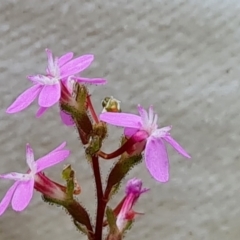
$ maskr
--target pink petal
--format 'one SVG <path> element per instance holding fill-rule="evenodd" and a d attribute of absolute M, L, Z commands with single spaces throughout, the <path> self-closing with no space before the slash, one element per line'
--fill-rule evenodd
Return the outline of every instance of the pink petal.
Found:
<path fill-rule="evenodd" d="M 139 129 L 133 128 L 125 128 L 124 131 L 124 135 L 128 137 L 130 137 L 135 134 L 138 130 Z"/>
<path fill-rule="evenodd" d="M 169 179 L 169 163 L 167 151 L 164 143 L 162 139 L 157 139 L 153 137 L 150 137 L 147 142 L 145 150 L 145 160 L 146 166 L 152 176 L 158 181 L 163 182 L 167 182 Z"/>
<path fill-rule="evenodd" d="M 64 112 L 65 111 L 60 111 L 60 116 L 63 123 L 68 126 L 72 126 L 75 125 L 74 121 L 71 116 L 71 115 Z"/>
<path fill-rule="evenodd" d="M 73 79 L 79 83 L 94 84 L 99 85 L 106 84 L 107 81 L 105 79 L 99 78 L 88 78 L 76 77 L 72 77 L 72 79 Z"/>
<path fill-rule="evenodd" d="M 47 69 L 50 74 L 53 70 L 54 72 L 54 64 L 52 51 L 49 49 L 44 50 L 46 51 L 48 60 L 48 68 Z"/>
<path fill-rule="evenodd" d="M 23 182 L 20 182 L 15 191 L 12 198 L 12 208 L 16 211 L 23 211 L 28 205 L 31 200 L 33 195 L 34 183 L 34 179 L 31 179 L 31 180 Z"/>
<path fill-rule="evenodd" d="M 26 143 L 26 160 L 28 167 L 29 165 L 30 170 L 34 172 L 36 169 L 36 164 L 34 160 L 34 155 L 33 150 L 28 143 L 27 145 Z"/>
<path fill-rule="evenodd" d="M 149 119 L 147 111 L 142 107 L 140 106 L 142 105 L 138 105 L 138 109 L 140 117 L 141 117 L 143 126 L 144 126 L 148 125 L 149 121 Z"/>
<path fill-rule="evenodd" d="M 61 88 L 60 84 L 57 84 L 53 85 L 45 85 L 39 95 L 39 99 L 38 102 L 41 107 L 50 107 L 57 103 L 59 101 L 61 92 Z"/>
<path fill-rule="evenodd" d="M 43 171 L 43 170 L 59 163 L 63 161 L 70 155 L 70 151 L 68 150 L 60 150 L 62 151 L 58 151 L 50 153 L 47 155 L 41 158 L 36 161 L 37 167 L 37 172 Z"/>
<path fill-rule="evenodd" d="M 150 106 L 149 109 L 148 118 L 149 122 L 153 123 L 154 117 L 155 117 L 153 109 L 153 106 Z"/>
<path fill-rule="evenodd" d="M 29 75 L 31 76 L 27 76 L 27 80 L 28 79 L 33 83 L 38 83 L 40 78 L 41 78 L 42 75 Z"/>
<path fill-rule="evenodd" d="M 14 192 L 19 183 L 20 182 L 15 182 L 9 189 L 0 203 L 0 215 L 2 215 L 4 213 L 8 206 L 12 198 Z"/>
<path fill-rule="evenodd" d="M 61 143 L 60 145 L 50 152 L 48 154 L 58 151 L 62 150 L 66 145 L 66 142 Z"/>
<path fill-rule="evenodd" d="M 141 118 L 138 116 L 133 114 L 123 113 L 119 113 L 105 112 L 101 114 L 100 115 L 100 120 L 113 125 L 123 127 L 139 129 L 141 126 Z"/>
<path fill-rule="evenodd" d="M 174 140 L 170 135 L 166 135 L 168 136 L 163 137 L 165 141 L 166 141 L 178 152 L 182 155 L 187 158 L 191 158 L 191 156 L 178 144 L 176 140 Z"/>
<path fill-rule="evenodd" d="M 74 54 L 72 52 L 68 52 L 70 53 L 67 53 L 61 56 L 58 60 L 58 66 L 61 67 L 62 66 L 72 59 Z"/>
<path fill-rule="evenodd" d="M 142 185 L 143 183 L 141 179 L 135 178 L 133 178 L 129 180 L 128 181 L 125 187 L 125 193 L 126 195 L 133 194 L 136 196 L 134 197 L 139 197 L 142 193 L 147 191 L 151 189 L 146 189 L 144 188 L 143 190 Z"/>
<path fill-rule="evenodd" d="M 169 135 L 169 131 L 171 130 L 172 126 L 166 126 L 168 127 L 159 128 L 161 129 L 157 129 L 152 133 L 152 137 L 153 136 L 157 138 L 165 137 L 165 136 Z"/>
<path fill-rule="evenodd" d="M 51 82 L 52 80 L 52 79 L 46 76 L 42 75 L 35 75 L 31 76 L 28 76 L 27 78 L 34 83 L 42 85 L 44 85 L 48 82 Z"/>
<path fill-rule="evenodd" d="M 17 181 L 21 181 L 27 179 L 29 175 L 28 174 L 24 174 L 15 172 L 10 172 L 12 173 L 2 174 L 1 173 L 0 178 L 7 179 L 9 179 Z"/>
<path fill-rule="evenodd" d="M 89 67 L 93 60 L 94 60 L 94 56 L 89 54 L 90 55 L 84 55 L 75 59 L 70 61 L 66 64 L 60 68 L 60 72 L 61 78 L 67 77 L 71 75 L 73 75 L 79 73 L 84 70 L 88 67 Z"/>
<path fill-rule="evenodd" d="M 21 95 L 18 96 L 18 97 L 8 108 L 6 111 L 8 113 L 14 113 L 19 112 L 28 107 L 35 99 L 38 95 L 42 88 L 42 86 L 37 84 L 24 91 Z"/>
<path fill-rule="evenodd" d="M 36 117 L 38 118 L 42 116 L 47 110 L 49 108 L 43 107 L 39 107 L 38 112 L 37 110 Z"/>

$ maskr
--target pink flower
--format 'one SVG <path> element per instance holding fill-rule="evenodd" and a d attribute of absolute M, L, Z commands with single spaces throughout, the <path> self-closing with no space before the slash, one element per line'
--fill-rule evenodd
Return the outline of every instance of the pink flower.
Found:
<path fill-rule="evenodd" d="M 149 109 L 149 113 L 139 105 L 138 108 L 139 116 L 133 114 L 123 113 L 114 113 L 108 112 L 100 114 L 100 120 L 101 120 L 110 124 L 118 126 L 125 127 L 125 136 L 131 136 L 135 138 L 136 143 L 140 142 L 145 141 L 145 163 L 147 168 L 152 176 L 158 181 L 163 182 L 167 182 L 169 178 L 169 163 L 167 151 L 165 144 L 167 142 L 177 151 L 182 155 L 187 158 L 191 158 L 189 154 L 172 138 L 170 134 L 171 126 L 164 127 L 162 128 L 158 128 L 157 121 L 158 117 L 157 114 L 154 114 L 152 105 Z"/>
<path fill-rule="evenodd" d="M 26 145 L 26 161 L 29 167 L 29 171 L 25 174 L 13 172 L 6 174 L 0 175 L 0 178 L 15 180 L 16 181 L 10 188 L 2 200 L 0 204 L 0 215 L 2 215 L 8 206 L 11 200 L 12 208 L 16 211 L 23 211 L 28 205 L 31 199 L 32 199 L 34 186 L 35 184 L 39 188 L 42 186 L 41 181 L 47 183 L 46 179 L 44 180 L 41 173 L 43 170 L 59 163 L 66 159 L 69 155 L 71 151 L 63 149 L 67 144 L 64 142 L 52 151 L 43 157 L 34 162 L 34 156 L 33 151 L 29 144 Z M 52 184 L 52 189 L 47 192 L 42 193 L 49 193 L 54 190 Z"/>
<path fill-rule="evenodd" d="M 81 72 L 90 66 L 94 58 L 94 56 L 90 54 L 81 56 L 73 59 L 73 53 L 71 52 L 65 54 L 59 58 L 53 58 L 52 52 L 48 49 L 46 49 L 48 60 L 48 65 L 46 71 L 46 75 L 37 75 L 29 76 L 28 78 L 34 85 L 28 89 L 21 94 L 8 108 L 6 112 L 9 113 L 14 113 L 19 112 L 26 108 L 38 97 L 38 103 L 40 107 L 37 113 L 38 117 L 42 115 L 48 108 L 52 106 L 58 102 L 61 96 L 61 81 L 66 81 L 69 77 L 80 83 L 104 84 L 107 80 L 96 78 L 90 79 L 86 78 L 76 77 L 75 75 Z"/>
<path fill-rule="evenodd" d="M 120 232 L 122 232 L 126 226 L 128 221 L 134 220 L 136 214 L 139 214 L 132 209 L 135 204 L 140 196 L 142 195 L 140 194 L 147 192 L 149 189 L 144 188 L 143 190 L 142 186 L 142 182 L 140 179 L 134 178 L 128 181 L 126 185 L 125 192 L 126 195 L 114 211 L 116 215 L 116 224 Z"/>

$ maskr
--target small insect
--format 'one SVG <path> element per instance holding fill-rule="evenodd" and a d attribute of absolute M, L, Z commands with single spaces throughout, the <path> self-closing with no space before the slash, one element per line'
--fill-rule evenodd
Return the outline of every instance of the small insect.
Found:
<path fill-rule="evenodd" d="M 102 112 L 121 112 L 121 110 L 120 103 L 122 102 L 116 99 L 112 96 L 110 97 L 105 97 L 103 101 L 102 99 L 102 105 L 103 109 Z"/>

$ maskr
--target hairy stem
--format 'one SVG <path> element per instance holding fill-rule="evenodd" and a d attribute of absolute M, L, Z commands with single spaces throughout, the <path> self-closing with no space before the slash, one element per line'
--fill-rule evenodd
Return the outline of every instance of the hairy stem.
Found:
<path fill-rule="evenodd" d="M 101 177 L 100 172 L 99 161 L 98 156 L 93 156 L 92 159 L 92 163 L 94 175 L 95 182 L 96 186 L 97 196 L 97 212 L 95 230 L 95 240 L 102 240 L 102 236 L 103 222 L 106 205 L 106 202 L 104 201 L 103 194 L 103 190 Z"/>
<path fill-rule="evenodd" d="M 134 137 L 133 135 L 132 137 L 127 140 L 120 148 L 113 152 L 108 154 L 103 152 L 104 151 L 100 151 L 98 152 L 98 156 L 99 156 L 104 159 L 107 160 L 109 160 L 115 158 L 119 156 L 131 148 L 136 142 L 135 138 Z"/>
<path fill-rule="evenodd" d="M 90 112 L 92 116 L 94 121 L 96 122 L 94 123 L 98 123 L 99 122 L 98 117 L 96 113 L 92 104 L 91 97 L 91 95 L 87 95 L 87 103 L 88 109 Z"/>

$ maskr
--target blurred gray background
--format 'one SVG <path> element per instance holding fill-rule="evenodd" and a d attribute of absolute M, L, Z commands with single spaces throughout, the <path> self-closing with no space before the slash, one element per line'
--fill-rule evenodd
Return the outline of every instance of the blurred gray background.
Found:
<path fill-rule="evenodd" d="M 35 119 L 34 115 L 37 109 L 36 103 L 21 113 L 14 115 L 5 115 L 5 110 L 20 93 L 31 85 L 25 75 L 45 72 L 46 58 L 44 50 L 47 46 L 58 56 L 72 50 L 77 55 L 88 53 L 96 54 L 94 64 L 82 76 L 103 77 L 108 80 L 108 85 L 94 89 L 94 103 L 100 112 L 99 100 L 110 94 L 121 100 L 123 111 L 136 113 L 136 105 L 140 103 L 147 108 L 152 103 L 158 113 L 160 126 L 173 125 L 172 134 L 192 156 L 192 160 L 186 160 L 169 148 L 171 171 L 171 178 L 168 184 L 157 184 L 149 175 L 143 163 L 131 172 L 128 177 L 142 177 L 146 186 L 152 190 L 141 198 L 135 209 L 146 214 L 139 217 L 125 239 L 204 240 L 239 240 L 240 230 L 239 184 L 240 178 L 239 144 L 240 140 L 239 90 L 240 64 L 240 2 L 236 0 L 153 0 L 149 1 L 141 0 L 99 0 L 95 1 L 85 0 L 52 1 L 30 0 L 2 0 L 0 4 L 0 71 L 1 75 L 0 102 L 0 172 L 19 171 L 26 171 L 25 154 L 25 145 L 28 141 L 35 151 L 36 158 L 45 154 L 63 141 L 67 141 L 72 154 L 67 163 L 71 163 L 77 172 L 79 181 L 82 187 L 82 193 L 79 198 L 94 216 L 95 203 L 94 186 L 89 166 L 84 159 L 84 154 L 75 129 L 63 126 L 60 121 L 57 106 L 49 111 L 40 119 Z M 84 235 L 79 235 L 69 218 L 61 208 L 52 207 L 42 202 L 40 194 L 36 193 L 29 207 L 23 213 L 16 213 L 10 209 L 0 218 L 0 239 L 19 240 L 29 239 L 34 240 L 66 240 L 85 239 Z M 112 134 L 107 141 L 107 150 L 117 148 L 120 130 L 111 129 Z M 62 164 L 46 172 L 51 178 L 59 180 Z M 1 180 L 0 189 L 1 199 L 10 185 L 9 181 Z M 102 171 L 103 175 L 108 173 L 109 164 L 102 163 Z M 121 192 L 112 202 L 113 207 L 122 196 Z"/>

